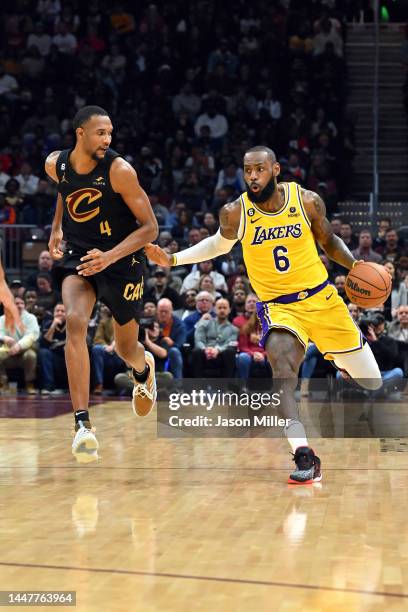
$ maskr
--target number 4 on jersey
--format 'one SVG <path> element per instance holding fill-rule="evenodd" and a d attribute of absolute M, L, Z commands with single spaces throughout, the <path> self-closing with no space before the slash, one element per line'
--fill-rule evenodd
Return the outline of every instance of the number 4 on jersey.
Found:
<path fill-rule="evenodd" d="M 106 235 L 111 236 L 111 229 L 108 221 L 106 220 L 100 222 L 100 232 L 103 236 L 103 234 L 108 234 Z"/>

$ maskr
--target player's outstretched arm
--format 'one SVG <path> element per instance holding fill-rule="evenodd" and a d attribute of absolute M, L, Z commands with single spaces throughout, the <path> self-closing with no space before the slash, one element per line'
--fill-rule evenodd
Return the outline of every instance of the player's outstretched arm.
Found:
<path fill-rule="evenodd" d="M 226 204 L 222 207 L 219 214 L 220 228 L 216 234 L 205 239 L 193 246 L 172 255 L 167 254 L 159 245 L 148 244 L 145 249 L 147 256 L 152 262 L 162 266 L 172 266 L 189 264 L 202 262 L 230 252 L 232 248 L 238 239 L 238 232 L 240 223 L 241 205 L 239 201 Z"/>
<path fill-rule="evenodd" d="M 56 260 L 63 258 L 63 253 L 60 247 L 63 237 L 62 226 L 63 206 L 61 194 L 58 194 L 55 212 L 48 246 L 51 257 Z M 54 181 L 58 183 L 58 178 L 56 170 L 56 164 L 60 151 L 56 151 L 49 154 L 45 162 L 45 170 L 48 176 Z"/>
<path fill-rule="evenodd" d="M 113 263 L 142 248 L 151 241 L 156 239 L 158 234 L 158 224 L 146 193 L 139 184 L 136 171 L 125 159 L 117 157 L 113 162 L 110 171 L 110 179 L 113 190 L 120 194 L 138 222 L 139 226 L 124 239 L 109 251 L 103 252 L 98 249 L 93 249 L 81 258 L 81 265 L 77 267 L 79 275 L 88 276 L 98 273 Z"/>
<path fill-rule="evenodd" d="M 326 207 L 321 197 L 316 193 L 312 191 L 302 189 L 302 199 L 306 212 L 311 223 L 311 229 L 317 241 L 329 258 L 347 269 L 351 269 L 356 261 L 354 257 L 342 239 L 334 233 L 331 225 L 326 216 Z"/>

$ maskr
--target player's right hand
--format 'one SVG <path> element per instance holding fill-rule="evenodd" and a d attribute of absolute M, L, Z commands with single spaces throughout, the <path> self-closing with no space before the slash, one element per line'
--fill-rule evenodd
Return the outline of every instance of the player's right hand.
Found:
<path fill-rule="evenodd" d="M 171 267 L 171 258 L 160 246 L 150 243 L 144 247 L 146 255 L 150 261 L 158 265 L 165 267 Z"/>
<path fill-rule="evenodd" d="M 62 229 L 53 229 L 51 233 L 48 245 L 48 248 L 51 256 L 54 260 L 58 260 L 62 258 L 64 254 L 60 247 L 63 238 L 63 234 Z"/>

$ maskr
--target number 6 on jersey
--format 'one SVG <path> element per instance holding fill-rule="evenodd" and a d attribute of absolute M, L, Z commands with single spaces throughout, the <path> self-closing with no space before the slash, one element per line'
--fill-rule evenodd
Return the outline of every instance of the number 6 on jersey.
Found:
<path fill-rule="evenodd" d="M 273 249 L 273 256 L 276 270 L 279 272 L 286 272 L 290 267 L 290 262 L 288 258 L 283 255 L 288 253 L 288 249 L 283 246 L 278 246 Z"/>

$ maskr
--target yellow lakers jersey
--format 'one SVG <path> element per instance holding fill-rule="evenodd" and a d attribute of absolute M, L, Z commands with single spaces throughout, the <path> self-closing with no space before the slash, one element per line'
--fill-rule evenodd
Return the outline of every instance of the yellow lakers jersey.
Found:
<path fill-rule="evenodd" d="M 242 233 L 241 240 L 244 260 L 252 287 L 261 301 L 267 301 L 283 295 L 314 287 L 324 282 L 328 276 L 327 271 L 319 257 L 310 223 L 302 202 L 300 188 L 295 182 L 279 184 L 284 187 L 285 201 L 283 208 L 275 213 L 263 211 L 249 200 L 246 192 L 241 195 L 243 222 L 241 222 Z"/>

